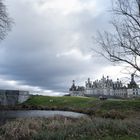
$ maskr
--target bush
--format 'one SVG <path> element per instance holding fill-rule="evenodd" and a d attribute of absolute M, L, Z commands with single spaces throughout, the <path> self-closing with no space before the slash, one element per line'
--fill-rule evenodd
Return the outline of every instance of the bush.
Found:
<path fill-rule="evenodd" d="M 102 114 L 102 117 L 105 118 L 118 119 L 125 119 L 126 117 L 123 113 L 115 110 L 111 110 L 111 111 L 106 112 Z"/>

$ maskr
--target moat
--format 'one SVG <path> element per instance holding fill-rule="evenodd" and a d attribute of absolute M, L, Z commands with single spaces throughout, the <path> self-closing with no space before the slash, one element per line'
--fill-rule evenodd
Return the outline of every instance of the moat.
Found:
<path fill-rule="evenodd" d="M 10 119 L 19 118 L 23 118 L 38 117 L 45 117 L 45 118 L 49 117 L 53 117 L 57 115 L 61 115 L 67 117 L 77 118 L 85 116 L 85 114 L 73 112 L 67 111 L 53 111 L 37 110 L 29 110 L 23 111 L 24 110 L 20 111 L 1 111 L 0 114 L 0 119 Z"/>

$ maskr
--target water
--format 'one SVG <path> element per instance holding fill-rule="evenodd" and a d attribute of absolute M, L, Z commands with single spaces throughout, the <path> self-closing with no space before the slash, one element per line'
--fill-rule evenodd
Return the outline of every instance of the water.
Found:
<path fill-rule="evenodd" d="M 19 118 L 23 118 L 38 117 L 43 117 L 47 118 L 48 117 L 53 117 L 57 115 L 61 115 L 67 117 L 77 118 L 86 116 L 85 114 L 73 112 L 65 111 L 52 111 L 36 110 L 29 110 L 27 111 L 0 111 L 0 117 L 1 121 L 3 119 L 8 119 Z"/>

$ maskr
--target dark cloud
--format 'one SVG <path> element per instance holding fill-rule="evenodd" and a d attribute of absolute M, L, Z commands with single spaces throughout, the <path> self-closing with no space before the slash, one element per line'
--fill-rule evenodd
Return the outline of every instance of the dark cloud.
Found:
<path fill-rule="evenodd" d="M 36 2 L 32 0 L 12 0 L 14 1 L 7 0 L 7 5 L 9 9 L 11 15 L 15 19 L 15 24 L 12 31 L 7 38 L 1 45 L 0 56 L 0 73 L 3 77 L 3 80 L 12 80 L 20 82 L 21 85 L 26 85 L 34 87 L 39 87 L 46 90 L 62 91 L 66 91 L 70 85 L 72 80 L 75 79 L 79 81 L 84 80 L 89 76 L 98 75 L 102 68 L 109 65 L 104 59 L 97 57 L 92 57 L 91 47 L 98 47 L 93 44 L 92 35 L 93 37 L 98 29 L 105 29 L 108 25 L 108 14 L 106 14 L 104 7 L 99 5 L 104 0 L 97 1 L 97 5 L 93 5 L 96 9 L 92 9 L 92 5 L 86 6 L 76 11 L 70 7 L 68 7 L 68 10 L 60 6 L 60 10 L 58 7 L 49 7 L 46 11 L 43 6 L 47 3 L 52 1 L 37 0 Z M 76 0 L 81 6 L 85 4 L 85 1 Z M 88 0 L 87 3 L 92 4 L 92 0 Z"/>

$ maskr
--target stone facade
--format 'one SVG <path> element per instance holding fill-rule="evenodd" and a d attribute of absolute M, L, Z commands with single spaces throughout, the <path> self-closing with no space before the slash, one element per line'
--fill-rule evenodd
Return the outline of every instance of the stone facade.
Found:
<path fill-rule="evenodd" d="M 27 100 L 30 96 L 28 91 L 24 91 L 14 90 L 0 90 L 0 105 L 16 105 L 14 104 L 22 103 Z"/>
<path fill-rule="evenodd" d="M 102 80 L 97 80 L 93 82 L 92 82 L 89 77 L 88 79 L 85 83 L 85 87 L 75 86 L 75 82 L 73 79 L 73 83 L 70 89 L 69 90 L 70 95 L 73 96 L 102 96 L 100 95 L 115 97 L 121 97 L 125 98 L 130 97 L 135 97 L 140 96 L 140 90 L 134 79 L 134 74 L 132 74 L 130 83 L 126 86 L 122 84 L 122 83 L 118 78 L 115 82 L 107 76 L 105 79 L 104 75 L 101 79 Z"/>

